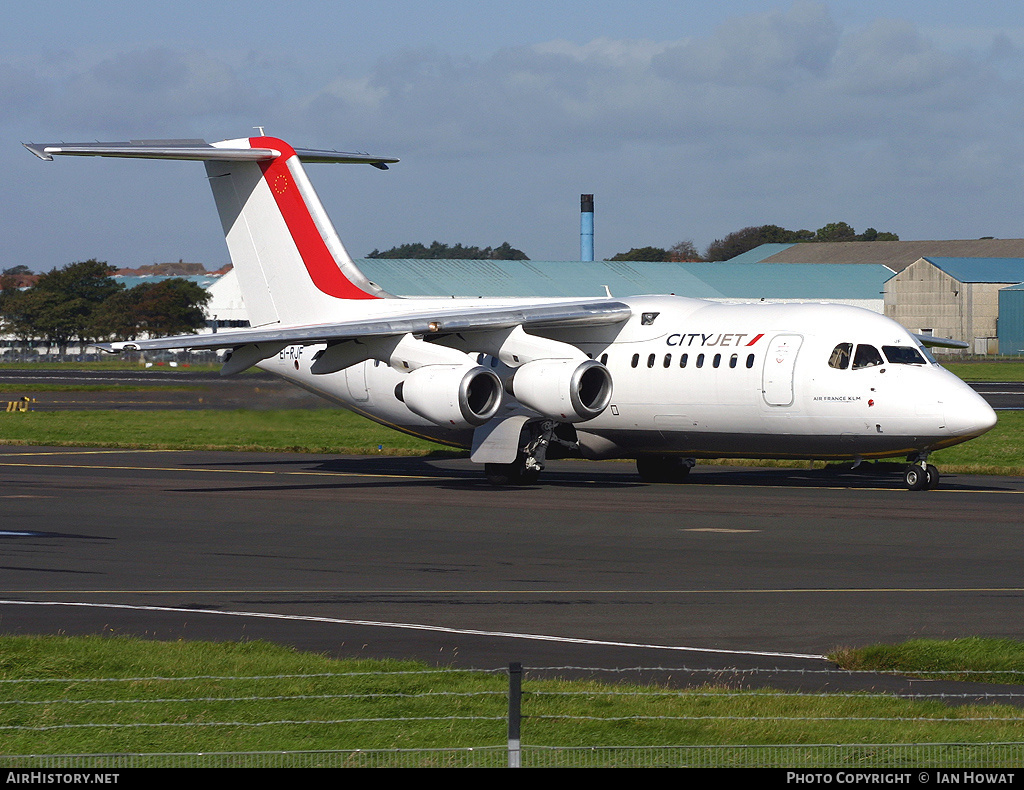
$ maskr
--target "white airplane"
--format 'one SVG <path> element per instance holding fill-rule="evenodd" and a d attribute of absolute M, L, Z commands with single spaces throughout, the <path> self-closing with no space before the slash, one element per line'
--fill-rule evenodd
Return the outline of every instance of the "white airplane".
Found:
<path fill-rule="evenodd" d="M 939 472 L 927 460 L 930 452 L 977 437 L 996 425 L 996 413 L 978 394 L 936 362 L 924 344 L 966 347 L 958 342 L 915 336 L 893 320 L 864 309 L 826 304 L 726 304 L 669 295 L 562 299 L 397 298 L 366 278 L 347 254 L 304 171 L 303 162 L 365 163 L 383 169 L 398 159 L 291 147 L 280 139 L 262 136 L 210 143 L 202 141 L 135 141 L 127 143 L 25 144 L 36 156 L 81 155 L 204 161 L 251 324 L 248 330 L 109 343 L 105 350 L 227 349 L 224 376 L 257 366 L 387 426 L 468 450 L 494 485 L 533 484 L 549 457 L 633 458 L 644 481 L 683 481 L 697 459 L 732 458 L 854 460 L 907 457 L 904 484 L 913 491 L 936 486 Z"/>

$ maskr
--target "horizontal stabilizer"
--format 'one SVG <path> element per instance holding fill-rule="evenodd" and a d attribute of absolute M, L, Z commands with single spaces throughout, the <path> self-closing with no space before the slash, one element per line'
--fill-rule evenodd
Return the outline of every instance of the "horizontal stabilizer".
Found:
<path fill-rule="evenodd" d="M 249 147 L 248 140 L 230 141 L 212 144 L 199 140 L 142 140 L 140 141 L 80 143 L 22 143 L 28 150 L 41 159 L 51 162 L 56 155 L 88 156 L 199 161 L 269 161 L 281 157 L 282 151 L 267 147 Z M 374 156 L 368 154 L 309 149 L 293 149 L 300 160 L 306 162 L 361 164 L 369 164 L 380 169 L 387 169 L 387 165 L 398 162 L 398 158 Z"/>

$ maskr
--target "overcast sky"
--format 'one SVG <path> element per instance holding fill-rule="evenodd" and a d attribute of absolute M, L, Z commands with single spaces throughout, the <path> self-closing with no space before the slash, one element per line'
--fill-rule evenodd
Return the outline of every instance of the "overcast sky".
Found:
<path fill-rule="evenodd" d="M 217 268 L 229 259 L 201 164 L 73 158 L 43 163 L 19 146 L 23 142 L 199 137 L 210 141 L 249 135 L 256 124 L 297 146 L 358 150 L 403 158 L 387 173 L 363 166 L 309 165 L 308 172 L 352 256 L 409 242 L 442 242 L 492 247 L 507 241 L 537 261 L 579 259 L 579 194 L 595 193 L 597 258 L 638 247 L 692 240 L 702 251 L 713 239 L 750 224 L 814 230 L 833 220 L 898 233 L 902 239 L 1024 238 L 1024 6 L 1017 0 L 969 4 L 947 0 L 785 0 L 475 1 L 213 2 L 198 5 L 55 1 L 47 4 L 6 4 L 0 16 L 0 155 L 6 186 L 0 198 L 0 269 L 24 263 L 37 272 L 95 256 L 121 268 L 184 258 Z"/>

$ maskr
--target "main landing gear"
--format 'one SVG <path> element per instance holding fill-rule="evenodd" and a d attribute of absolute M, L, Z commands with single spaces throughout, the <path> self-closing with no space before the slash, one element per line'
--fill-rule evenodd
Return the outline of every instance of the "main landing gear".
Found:
<path fill-rule="evenodd" d="M 904 482 L 908 490 L 915 491 L 932 489 L 937 487 L 940 478 L 938 469 L 933 465 L 927 463 L 927 454 L 921 454 L 908 457 L 908 466 L 904 472 Z"/>
<path fill-rule="evenodd" d="M 487 481 L 496 486 L 522 486 L 535 484 L 538 480 L 552 445 L 566 448 L 571 452 L 579 452 L 579 444 L 575 437 L 575 432 L 571 425 L 558 423 L 552 420 L 545 420 L 529 423 L 524 426 L 521 447 L 514 462 L 508 463 L 485 463 L 484 468 Z"/>

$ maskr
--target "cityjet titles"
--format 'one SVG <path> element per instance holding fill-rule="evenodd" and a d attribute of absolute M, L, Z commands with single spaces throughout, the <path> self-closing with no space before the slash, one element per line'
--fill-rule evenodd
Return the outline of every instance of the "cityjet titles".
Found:
<path fill-rule="evenodd" d="M 669 334 L 666 341 L 668 346 L 691 347 L 747 347 L 752 346 L 764 336 L 763 332 L 752 336 L 748 333 L 733 333 L 729 334 L 721 333 L 706 334 L 702 333 Z"/>

